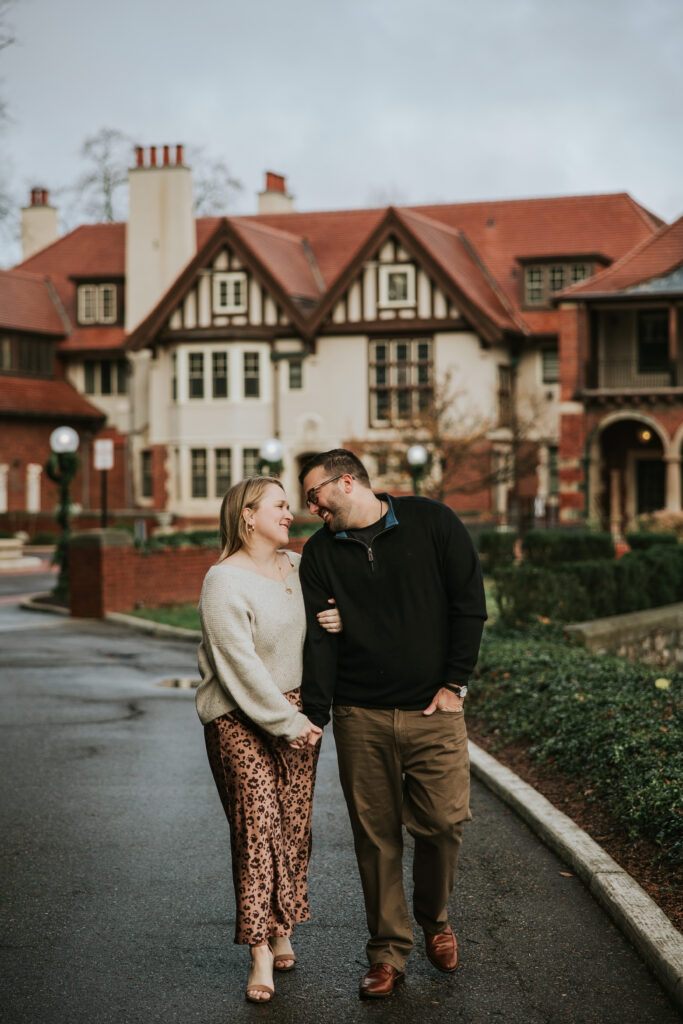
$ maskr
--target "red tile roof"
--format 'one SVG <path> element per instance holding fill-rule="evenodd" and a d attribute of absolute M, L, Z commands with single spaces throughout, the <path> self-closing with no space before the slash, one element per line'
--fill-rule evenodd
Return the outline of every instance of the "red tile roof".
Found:
<path fill-rule="evenodd" d="M 645 239 L 634 249 L 597 275 L 562 292 L 561 297 L 604 295 L 618 293 L 667 275 L 683 265 L 683 216 L 672 224 L 663 226 L 655 235 Z"/>
<path fill-rule="evenodd" d="M 480 260 L 463 232 L 445 225 L 414 210 L 396 210 L 399 220 L 406 224 L 415 237 L 420 240 L 446 273 L 475 305 L 485 313 L 500 327 L 510 330 L 521 330 L 523 326 L 506 297 Z"/>
<path fill-rule="evenodd" d="M 44 276 L 17 271 L 0 271 L 0 328 L 62 337 L 67 333 L 68 325 L 63 317 L 56 294 L 49 282 Z"/>
<path fill-rule="evenodd" d="M 268 267 L 281 284 L 289 296 L 319 299 L 324 288 L 318 267 L 306 239 L 296 234 L 252 221 L 236 218 L 231 221 L 233 227 L 249 249 Z"/>
<path fill-rule="evenodd" d="M 401 208 L 394 213 L 435 262 L 479 311 L 499 328 L 535 333 L 555 333 L 558 327 L 556 310 L 529 311 L 521 309 L 521 261 L 533 258 L 599 256 L 615 262 L 656 233 L 662 222 L 624 193 L 619 194 L 512 200 Z M 200 218 L 196 221 L 198 254 L 225 224 L 281 290 L 282 297 L 318 300 L 306 313 L 290 304 L 290 313 L 302 330 L 316 323 L 317 308 L 325 306 L 325 290 L 341 285 L 344 275 L 355 271 L 355 260 L 388 216 L 388 209 L 374 209 L 259 215 L 229 218 Z M 125 273 L 125 224 L 105 224 L 80 227 L 27 260 L 20 269 L 50 276 L 74 328 L 69 338 L 59 347 L 64 353 L 123 349 L 125 339 L 123 328 L 77 327 L 74 278 L 122 279 Z M 150 316 L 147 322 L 156 329 L 158 317 Z"/>
<path fill-rule="evenodd" d="M 105 420 L 105 415 L 80 394 L 65 380 L 51 380 L 4 375 L 0 375 L 0 415 L 6 415 L 53 419 L 57 417 L 72 419 Z"/>

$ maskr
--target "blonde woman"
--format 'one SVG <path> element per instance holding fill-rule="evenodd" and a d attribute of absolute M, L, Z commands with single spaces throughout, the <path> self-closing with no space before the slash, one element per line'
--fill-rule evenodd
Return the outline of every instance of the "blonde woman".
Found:
<path fill-rule="evenodd" d="M 255 477 L 240 482 L 225 494 L 220 512 L 221 556 L 205 577 L 199 602 L 202 636 L 199 652 L 199 668 L 202 679 L 196 695 L 197 710 L 204 727 L 208 758 L 230 828 L 233 877 L 236 899 L 236 943 L 250 945 L 251 961 L 245 998 L 253 1002 L 267 1002 L 274 994 L 273 969 L 290 970 L 296 961 L 290 940 L 295 924 L 310 918 L 307 895 L 307 871 L 310 854 L 312 798 L 321 731 L 302 712 L 299 694 L 305 627 L 304 605 L 298 575 L 300 555 L 284 551 L 293 517 L 281 483 L 272 477 Z M 340 616 L 334 607 L 320 612 L 318 619 L 329 632 L 341 631 Z"/>

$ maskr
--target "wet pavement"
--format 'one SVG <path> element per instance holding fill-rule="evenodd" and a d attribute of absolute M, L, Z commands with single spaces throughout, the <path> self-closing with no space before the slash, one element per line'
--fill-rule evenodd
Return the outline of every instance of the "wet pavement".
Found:
<path fill-rule="evenodd" d="M 279 1022 L 460 1021 L 470 1024 L 672 1024 L 680 1018 L 638 957 L 581 884 L 512 812 L 476 782 L 473 789 L 473 821 L 467 828 L 450 916 L 460 943 L 461 965 L 453 976 L 441 976 L 427 961 L 419 932 L 404 986 L 390 1001 L 359 1002 L 356 984 L 365 970 L 365 923 L 349 828 L 336 774 L 332 735 L 326 732 L 318 777 L 310 883 L 313 920 L 297 931 L 297 970 L 276 977 L 277 994 L 268 1009 L 244 1003 L 247 951 L 233 945 L 234 913 L 227 828 L 206 759 L 191 690 L 159 683 L 196 674 L 193 644 L 144 636 L 114 625 L 26 611 L 6 602 L 0 606 L 2 829 L 0 926 L 2 930 L 0 1019 L 16 1024 L 125 1024 L 141 1022 L 239 1022 L 267 1016 Z M 0 596 L 11 597 L 7 580 L 0 579 Z"/>

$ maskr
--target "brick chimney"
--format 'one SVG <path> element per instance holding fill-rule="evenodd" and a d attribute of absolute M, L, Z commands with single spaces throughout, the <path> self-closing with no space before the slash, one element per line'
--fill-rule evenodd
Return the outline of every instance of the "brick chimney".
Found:
<path fill-rule="evenodd" d="M 49 194 L 47 189 L 40 187 L 35 187 L 31 189 L 29 206 L 22 208 L 21 215 L 21 229 L 22 259 L 26 260 L 35 253 L 57 240 L 58 234 L 57 209 L 49 204 Z"/>
<path fill-rule="evenodd" d="M 258 194 L 258 214 L 287 213 L 294 211 L 293 196 L 287 192 L 285 176 L 266 170 L 265 181 L 265 189 Z"/>
<path fill-rule="evenodd" d="M 129 170 L 129 217 L 126 235 L 126 331 L 132 331 L 154 307 L 196 251 L 196 234 L 190 169 L 183 164 L 183 145 L 136 147 L 135 166 Z"/>

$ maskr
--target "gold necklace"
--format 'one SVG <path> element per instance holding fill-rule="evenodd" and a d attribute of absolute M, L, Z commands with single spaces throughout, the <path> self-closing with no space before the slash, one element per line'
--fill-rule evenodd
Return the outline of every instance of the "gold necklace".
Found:
<path fill-rule="evenodd" d="M 283 575 L 282 560 L 279 556 L 276 563 L 276 570 L 278 573 L 279 581 L 285 584 L 285 593 L 291 595 L 292 591 L 291 587 L 287 585 L 287 577 Z M 244 550 L 248 558 L 257 569 L 260 569 L 259 563 L 253 558 L 249 551 Z M 293 568 L 286 554 L 278 552 L 278 556 L 282 555 L 292 570 Z M 266 578 L 274 579 L 273 577 L 269 577 L 260 570 L 259 575 L 266 575 Z"/>
<path fill-rule="evenodd" d="M 292 592 L 291 587 L 287 585 L 287 578 L 289 574 L 288 572 L 287 576 L 282 576 L 282 571 L 280 562 L 278 562 L 278 570 L 280 573 L 282 581 L 285 586 L 285 593 L 291 596 Z M 282 553 L 285 559 L 290 567 L 290 572 L 293 568 L 286 554 Z"/>

